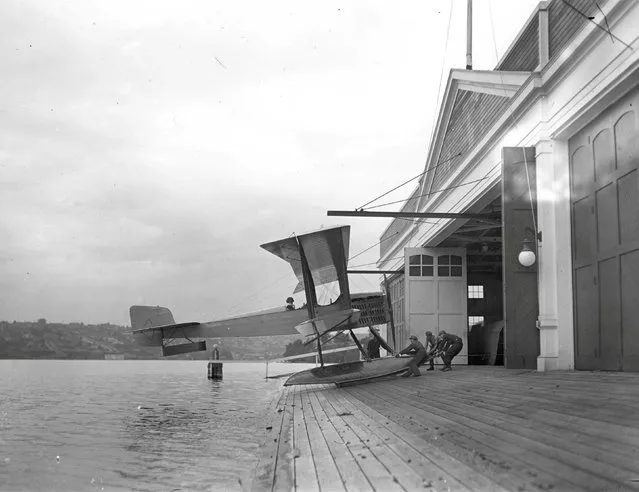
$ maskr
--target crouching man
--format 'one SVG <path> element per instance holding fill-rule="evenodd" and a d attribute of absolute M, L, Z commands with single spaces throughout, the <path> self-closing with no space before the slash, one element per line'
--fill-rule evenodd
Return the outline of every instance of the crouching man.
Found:
<path fill-rule="evenodd" d="M 452 370 L 451 363 L 454 357 L 460 352 L 463 347 L 463 340 L 458 336 L 453 334 L 449 334 L 442 330 L 439 333 L 436 347 L 429 355 L 436 353 L 440 353 L 444 364 L 442 371 L 448 371 Z"/>
<path fill-rule="evenodd" d="M 415 335 L 409 335 L 410 345 L 396 355 L 396 357 L 405 354 L 413 355 L 413 359 L 408 363 L 409 371 L 401 376 L 406 377 L 415 376 L 413 377 L 422 376 L 418 368 L 419 363 L 426 357 L 426 350 L 424 346 Z"/>

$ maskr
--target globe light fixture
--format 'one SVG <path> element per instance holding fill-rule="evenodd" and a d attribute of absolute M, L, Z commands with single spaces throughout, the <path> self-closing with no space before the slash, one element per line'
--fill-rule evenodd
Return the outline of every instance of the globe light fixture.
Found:
<path fill-rule="evenodd" d="M 535 252 L 531 249 L 529 245 L 532 241 L 528 240 L 523 241 L 522 249 L 518 256 L 518 260 L 521 265 L 525 267 L 531 267 L 536 262 L 536 257 Z"/>

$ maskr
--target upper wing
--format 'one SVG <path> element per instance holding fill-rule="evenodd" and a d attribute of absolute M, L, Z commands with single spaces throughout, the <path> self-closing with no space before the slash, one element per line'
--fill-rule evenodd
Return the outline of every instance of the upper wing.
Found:
<path fill-rule="evenodd" d="M 345 308 L 350 306 L 350 293 L 348 287 L 347 272 L 347 261 L 349 252 L 350 232 L 350 226 L 341 226 L 325 229 L 260 245 L 264 249 L 288 262 L 299 281 L 295 293 L 304 289 L 301 255 L 299 245 L 302 246 L 314 285 L 316 286 L 338 281 L 340 288 L 342 301 Z"/>

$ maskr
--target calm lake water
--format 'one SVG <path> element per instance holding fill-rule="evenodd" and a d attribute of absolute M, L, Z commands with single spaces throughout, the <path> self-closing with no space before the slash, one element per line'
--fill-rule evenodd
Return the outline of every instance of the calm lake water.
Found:
<path fill-rule="evenodd" d="M 264 411 L 279 392 L 283 379 L 265 380 L 265 363 L 224 363 L 224 381 L 207 380 L 207 361 L 0 361 L 0 491 L 92 491 L 125 490 L 148 491 L 193 490 L 240 490 L 250 477 L 256 464 L 264 426 Z M 310 367 L 306 365 L 269 364 L 269 375 L 281 374 Z"/>

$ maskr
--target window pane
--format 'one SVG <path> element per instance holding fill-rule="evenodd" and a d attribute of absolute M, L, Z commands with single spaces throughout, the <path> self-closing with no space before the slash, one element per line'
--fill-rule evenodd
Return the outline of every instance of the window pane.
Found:
<path fill-rule="evenodd" d="M 452 266 L 451 269 L 451 276 L 457 277 L 461 277 L 462 275 L 462 267 L 458 266 Z"/>
<path fill-rule="evenodd" d="M 448 255 L 438 256 L 438 264 L 441 265 L 449 265 L 450 263 L 450 256 Z"/>
<path fill-rule="evenodd" d="M 422 269 L 422 276 L 426 276 L 431 277 L 433 276 L 433 267 L 431 266 L 423 266 Z"/>
<path fill-rule="evenodd" d="M 409 264 L 412 265 L 419 265 L 420 263 L 420 255 L 413 255 L 409 257 Z"/>
<path fill-rule="evenodd" d="M 420 276 L 420 267 L 418 266 L 410 266 L 409 269 L 409 275 L 412 276 Z"/>
<path fill-rule="evenodd" d="M 422 265 L 433 265 L 433 257 L 429 255 L 422 255 Z"/>
<path fill-rule="evenodd" d="M 452 255 L 451 258 L 451 264 L 454 265 L 462 265 L 462 257 L 457 255 Z"/>
<path fill-rule="evenodd" d="M 481 299 L 484 297 L 483 294 L 483 285 L 469 285 L 468 288 L 468 298 L 473 299 Z"/>
<path fill-rule="evenodd" d="M 448 277 L 449 275 L 449 267 L 447 266 L 439 266 L 438 269 L 438 276 L 443 277 Z"/>

